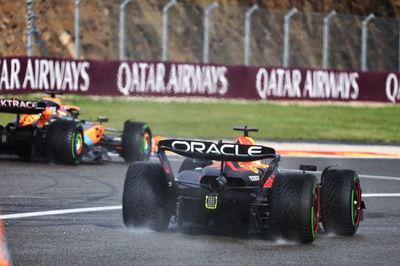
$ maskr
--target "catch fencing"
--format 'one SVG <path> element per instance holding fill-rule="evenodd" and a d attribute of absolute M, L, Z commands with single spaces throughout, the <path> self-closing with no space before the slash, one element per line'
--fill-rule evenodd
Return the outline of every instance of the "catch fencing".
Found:
<path fill-rule="evenodd" d="M 18 6 L 18 13 L 8 23 L 18 25 L 7 31 L 0 29 L 0 46 L 1 56 L 34 56 L 64 58 L 79 58 L 103 60 L 111 60 L 162 61 L 240 65 L 346 70 L 399 71 L 400 65 L 399 21 L 395 19 L 380 18 L 372 15 L 363 17 L 338 14 L 333 11 L 326 14 L 303 12 L 297 10 L 283 11 L 255 7 L 227 6 L 214 2 L 207 6 L 176 1 L 114 0 L 100 0 L 96 1 L 84 0 L 15 0 L 13 4 Z M 15 23 L 25 18 L 26 24 Z"/>

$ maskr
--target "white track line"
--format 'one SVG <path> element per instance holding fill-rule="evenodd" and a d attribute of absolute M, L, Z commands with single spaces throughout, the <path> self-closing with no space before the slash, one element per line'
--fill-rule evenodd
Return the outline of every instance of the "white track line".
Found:
<path fill-rule="evenodd" d="M 374 179 L 389 180 L 400 181 L 400 177 L 396 177 L 382 176 L 366 175 L 359 175 L 360 177 L 368 179 Z"/>
<path fill-rule="evenodd" d="M 69 209 L 59 210 L 45 211 L 37 212 L 33 212 L 14 214 L 0 215 L 0 219 L 13 219 L 24 218 L 41 216 L 56 215 L 69 214 L 76 213 L 95 212 L 104 211 L 119 210 L 123 207 L 119 205 L 117 206 L 93 207 L 89 208 L 83 208 Z"/>
<path fill-rule="evenodd" d="M 95 212 L 106 211 L 119 210 L 123 209 L 121 205 L 117 205 L 115 206 L 96 207 L 84 208 L 69 209 L 59 210 L 47 211 L 12 214 L 0 215 L 0 219 L 15 219 L 33 217 L 53 215 L 58 215 L 78 213 Z M 386 197 L 400 197 L 400 193 L 363 193 L 363 197 L 367 198 Z M 363 178 L 374 179 L 389 180 L 400 181 L 400 177 L 379 176 L 369 175 L 359 175 Z M 295 169 L 284 169 L 286 170 L 295 171 L 300 171 Z M 313 172 L 321 174 L 321 171 L 317 171 Z"/>
<path fill-rule="evenodd" d="M 400 193 L 363 193 L 362 195 L 363 199 L 365 197 L 400 197 Z"/>
<path fill-rule="evenodd" d="M 384 176 L 371 175 L 367 175 L 359 174 L 359 177 L 367 179 L 374 179 L 387 180 L 400 181 L 400 177 Z M 293 172 L 302 172 L 302 170 L 296 169 L 281 168 L 281 170 Z M 306 171 L 312 174 L 313 173 L 318 174 L 322 174 L 322 171 Z"/>
<path fill-rule="evenodd" d="M 16 219 L 33 217 L 53 215 L 60 215 L 76 213 L 95 212 L 106 211 L 117 210 L 121 210 L 123 206 L 105 206 L 107 207 L 102 207 L 82 208 L 74 209 L 56 210 L 52 211 L 34 212 L 15 214 L 0 215 L 0 219 L 4 220 L 9 219 Z M 367 198 L 388 197 L 400 197 L 400 193 L 367 193 L 362 195 L 363 198 Z"/>

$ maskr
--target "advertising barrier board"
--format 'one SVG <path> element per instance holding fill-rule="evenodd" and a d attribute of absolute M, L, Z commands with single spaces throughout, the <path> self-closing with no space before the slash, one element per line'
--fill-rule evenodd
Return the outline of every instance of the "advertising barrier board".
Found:
<path fill-rule="evenodd" d="M 394 72 L 367 72 L 269 67 L 237 66 L 164 62 L 74 60 L 31 57 L 5 57 L 0 59 L 0 94 L 10 94 L 31 93 L 43 91 L 61 91 L 65 93 L 92 95 L 125 96 L 187 96 L 259 100 L 265 101 L 274 100 L 305 100 L 328 101 L 368 101 L 396 103 L 400 102 L 400 73 Z"/>

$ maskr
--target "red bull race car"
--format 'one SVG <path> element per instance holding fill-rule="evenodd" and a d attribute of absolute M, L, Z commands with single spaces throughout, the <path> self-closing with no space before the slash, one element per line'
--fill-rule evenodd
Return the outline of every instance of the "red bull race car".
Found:
<path fill-rule="evenodd" d="M 325 232 L 349 236 L 355 234 L 362 218 L 364 205 L 362 198 L 360 179 L 355 171 L 328 167 L 324 169 L 320 181 L 310 172 L 316 170 L 316 166 L 304 165 L 297 171 L 285 171 L 279 168 L 280 156 L 273 148 L 257 145 L 248 133 L 259 129 L 254 128 L 238 127 L 234 130 L 244 131 L 244 135 L 238 138 L 232 143 L 177 139 L 169 139 L 161 140 L 158 145 L 158 155 L 160 162 L 135 162 L 130 165 L 126 175 L 123 194 L 123 221 L 127 227 L 147 226 L 157 231 L 163 231 L 167 229 L 171 221 L 176 222 L 179 227 L 196 226 L 203 228 L 228 229 L 234 231 L 245 229 L 246 234 L 253 233 L 307 243 L 314 242 L 321 222 Z M 178 174 L 174 174 L 166 153 L 172 152 L 185 157 Z"/>
<path fill-rule="evenodd" d="M 60 98 L 56 98 L 56 92 L 48 92 L 49 97 L 45 97 L 38 101 L 28 101 L 13 99 L 0 99 L 0 112 L 17 113 L 17 119 L 4 126 L 0 125 L 0 154 L 14 154 L 26 160 L 33 160 L 40 159 L 62 164 L 78 164 L 82 161 L 104 161 L 110 159 L 109 152 L 120 155 L 127 163 L 140 160 L 149 160 L 151 153 L 152 138 L 151 131 L 148 125 L 142 122 L 126 121 L 123 130 L 105 128 L 104 124 L 109 118 L 101 117 L 94 121 L 77 119 L 81 111 L 79 107 L 71 105 L 64 105 Z"/>

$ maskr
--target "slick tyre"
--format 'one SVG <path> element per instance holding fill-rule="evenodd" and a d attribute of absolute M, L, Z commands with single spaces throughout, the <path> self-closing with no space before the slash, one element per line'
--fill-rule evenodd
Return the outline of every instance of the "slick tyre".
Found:
<path fill-rule="evenodd" d="M 318 229 L 320 213 L 320 195 L 318 182 L 315 176 L 309 174 L 297 173 L 289 173 L 285 174 L 278 174 L 275 179 L 271 191 L 271 222 L 272 232 L 274 237 L 297 241 L 303 243 L 310 243 L 315 240 Z"/>
<path fill-rule="evenodd" d="M 82 124 L 80 122 L 72 120 L 64 120 L 60 119 L 53 122 L 49 127 L 47 138 L 47 154 L 50 161 L 61 164 L 71 165 L 75 165 L 81 162 L 83 147 L 84 143 L 83 134 Z"/>
<path fill-rule="evenodd" d="M 124 224 L 128 227 L 143 227 L 147 226 L 156 231 L 165 231 L 168 227 L 171 215 L 168 210 L 168 194 L 166 177 L 160 164 L 152 162 L 134 162 L 129 166 L 124 184 L 122 208 L 123 212 L 123 218 Z"/>
<path fill-rule="evenodd" d="M 325 231 L 329 233 L 346 236 L 350 236 L 356 233 L 362 216 L 362 211 L 361 206 L 362 202 L 360 181 L 357 173 L 351 170 L 333 169 L 329 169 L 324 172 L 321 182 L 322 183 L 321 192 L 322 224 Z"/>
<path fill-rule="evenodd" d="M 182 163 L 179 170 L 179 173 L 185 170 L 193 170 L 200 167 L 201 168 L 203 168 L 207 166 L 212 164 L 212 161 L 203 159 L 198 159 L 186 158 Z"/>
<path fill-rule="evenodd" d="M 136 161 L 148 161 L 150 158 L 152 146 L 152 136 L 150 128 L 147 124 L 142 122 L 125 121 L 122 137 L 122 150 L 120 154 L 126 163 L 130 163 Z"/>

